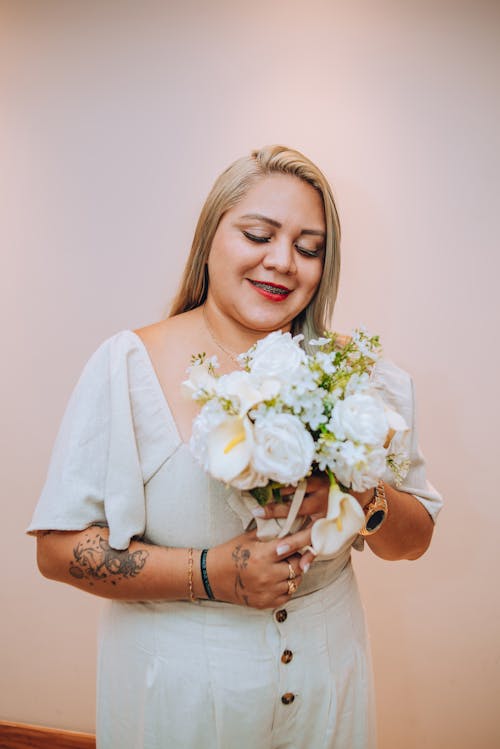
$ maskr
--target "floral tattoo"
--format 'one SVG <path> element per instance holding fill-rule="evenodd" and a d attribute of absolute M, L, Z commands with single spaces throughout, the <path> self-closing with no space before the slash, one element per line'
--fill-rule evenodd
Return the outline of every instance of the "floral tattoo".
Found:
<path fill-rule="evenodd" d="M 237 571 L 235 578 L 235 596 L 244 600 L 245 605 L 250 606 L 248 596 L 241 591 L 245 588 L 241 573 L 241 570 L 246 569 L 248 565 L 248 561 L 251 555 L 250 550 L 239 545 L 237 545 L 232 552 L 232 557 Z"/>
<path fill-rule="evenodd" d="M 142 550 L 131 552 L 127 549 L 122 551 L 111 548 L 105 538 L 98 534 L 94 537 L 88 535 L 83 542 L 79 542 L 73 549 L 74 558 L 70 564 L 69 572 L 75 578 L 89 580 L 92 586 L 96 579 L 104 583 L 109 580 L 115 586 L 120 580 L 137 576 L 144 566 L 149 555 L 148 551 Z"/>

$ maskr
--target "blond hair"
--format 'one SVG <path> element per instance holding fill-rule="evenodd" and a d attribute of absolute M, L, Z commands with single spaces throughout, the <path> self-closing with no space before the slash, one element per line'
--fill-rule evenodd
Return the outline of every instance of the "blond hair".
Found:
<path fill-rule="evenodd" d="M 276 173 L 294 176 L 312 185 L 321 196 L 324 209 L 326 230 L 324 262 L 322 276 L 316 293 L 305 309 L 295 319 L 292 326 L 294 333 L 303 332 L 306 339 L 322 334 L 329 327 L 337 294 L 340 266 L 340 224 L 331 188 L 321 171 L 308 159 L 297 151 L 278 145 L 271 145 L 255 151 L 231 164 L 217 179 L 204 204 L 197 224 L 190 253 L 177 295 L 170 310 L 171 317 L 204 304 L 208 289 L 207 262 L 215 232 L 224 214 L 238 203 L 258 179 Z"/>

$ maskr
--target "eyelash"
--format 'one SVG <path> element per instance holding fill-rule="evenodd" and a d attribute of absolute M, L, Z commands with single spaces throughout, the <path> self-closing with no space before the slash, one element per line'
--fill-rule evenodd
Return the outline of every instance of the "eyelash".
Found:
<path fill-rule="evenodd" d="M 252 234 L 246 231 L 242 231 L 243 235 L 249 240 L 253 242 L 261 244 L 270 242 L 271 237 L 259 237 Z M 295 245 L 296 250 L 302 255 L 308 257 L 315 258 L 320 255 L 321 250 L 313 251 L 304 249 L 299 245 Z"/>

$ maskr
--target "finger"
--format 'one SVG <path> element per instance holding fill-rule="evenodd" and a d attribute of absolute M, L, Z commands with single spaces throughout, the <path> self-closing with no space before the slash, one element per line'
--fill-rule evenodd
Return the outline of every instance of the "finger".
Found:
<path fill-rule="evenodd" d="M 323 493 L 315 492 L 305 496 L 298 513 L 299 516 L 309 515 L 309 516 L 317 514 L 323 516 L 326 514 L 327 508 L 327 498 Z"/>
<path fill-rule="evenodd" d="M 294 575 L 297 579 L 297 577 L 301 576 L 303 571 L 300 565 L 301 557 L 298 553 L 292 556 L 285 559 L 286 566 L 281 562 L 279 563 L 282 574 L 282 580 L 284 576 L 288 579 L 294 579 Z"/>
<path fill-rule="evenodd" d="M 314 514 L 319 514 L 323 516 L 326 514 L 327 503 L 325 497 L 319 494 L 313 494 L 305 497 L 296 515 L 303 517 Z M 263 508 L 259 508 L 262 512 L 259 511 L 255 516 L 267 519 L 274 518 L 286 518 L 289 513 L 290 507 L 288 503 L 283 504 L 279 503 L 270 503 Z"/>
<path fill-rule="evenodd" d="M 302 570 L 304 574 L 309 570 L 310 566 L 314 560 L 315 557 L 313 553 L 307 550 L 302 556 L 300 560 L 299 565 L 300 569 Z"/>
<path fill-rule="evenodd" d="M 296 592 L 298 589 L 302 580 L 302 575 L 298 575 L 292 580 L 289 579 L 285 580 L 282 586 L 283 593 L 289 596 Z"/>
<path fill-rule="evenodd" d="M 300 549 L 311 544 L 311 525 L 308 528 L 286 537 L 282 539 L 278 539 L 272 542 L 275 546 L 275 553 L 279 558 L 283 558 L 301 550 Z"/>
<path fill-rule="evenodd" d="M 316 514 L 323 516 L 326 514 L 327 504 L 327 495 L 323 492 L 318 491 L 307 494 L 302 502 L 297 514 L 299 516 L 306 516 Z M 264 506 L 256 508 L 253 512 L 254 517 L 266 519 L 275 518 L 287 518 L 290 508 L 290 503 L 287 501 L 283 503 L 271 502 Z"/>
<path fill-rule="evenodd" d="M 278 503 L 272 502 L 263 507 L 259 507 L 253 510 L 252 513 L 255 517 L 266 519 L 277 518 L 286 518 L 288 515 L 290 507 L 289 503 Z"/>
<path fill-rule="evenodd" d="M 307 478 L 306 494 L 318 491 L 329 491 L 330 487 L 330 481 L 326 473 L 322 472 L 313 474 Z M 286 486 L 281 491 L 281 495 L 285 495 L 293 494 L 297 488 L 292 486 Z"/>
<path fill-rule="evenodd" d="M 316 491 L 323 490 L 329 491 L 330 487 L 330 481 L 328 477 L 325 473 L 320 473 L 318 474 L 314 474 L 308 478 L 307 483 L 307 492 L 312 492 Z"/>

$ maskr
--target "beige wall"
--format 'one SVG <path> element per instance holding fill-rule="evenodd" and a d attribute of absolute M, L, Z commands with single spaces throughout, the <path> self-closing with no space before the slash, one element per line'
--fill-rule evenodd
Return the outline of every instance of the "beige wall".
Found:
<path fill-rule="evenodd" d="M 496 2 L 381 2 L 365 0 L 254 0 L 250 2 L 62 2 L 14 0 L 0 4 L 0 62 L 1 108 L 0 163 L 2 358 L 1 376 L 3 488 L 0 699 L 0 718 L 93 730 L 95 633 L 100 601 L 42 579 L 34 568 L 34 540 L 23 536 L 44 477 L 52 443 L 67 398 L 85 359 L 107 335 L 160 318 L 175 287 L 201 202 L 218 171 L 232 159 L 263 143 L 283 142 L 303 150 L 324 168 L 334 187 L 343 223 L 343 278 L 335 326 L 345 331 L 362 322 L 381 334 L 388 354 L 414 374 L 419 398 L 420 433 L 432 480 L 448 498 L 431 550 L 419 563 L 384 563 L 368 552 L 355 556 L 372 636 L 377 683 L 381 749 L 493 748 L 500 739 L 498 712 L 499 678 L 498 491 L 498 318 L 499 116 L 500 16 Z"/>

